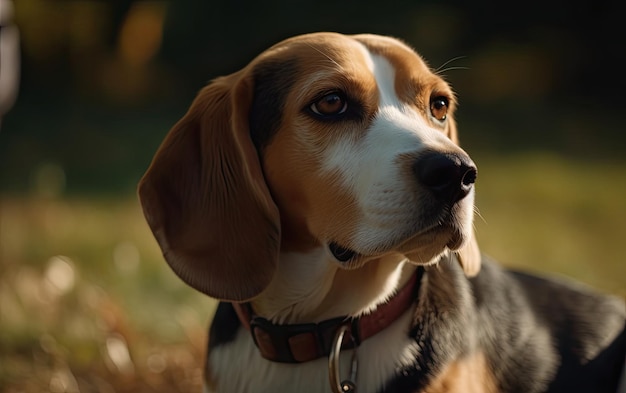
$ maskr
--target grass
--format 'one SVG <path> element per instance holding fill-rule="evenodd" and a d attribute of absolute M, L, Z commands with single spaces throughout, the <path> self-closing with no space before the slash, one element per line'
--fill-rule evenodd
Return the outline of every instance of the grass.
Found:
<path fill-rule="evenodd" d="M 605 291 L 626 296 L 626 264 L 622 248 L 626 232 L 626 166 L 622 163 L 607 162 L 601 163 L 575 162 L 544 153 L 534 153 L 509 158 L 497 157 L 476 158 L 479 169 L 479 179 L 477 185 L 477 204 L 481 216 L 475 220 L 478 239 L 484 252 L 496 258 L 505 265 L 528 270 L 550 272 L 567 275 Z"/>
<path fill-rule="evenodd" d="M 144 221 L 138 204 L 134 198 L 112 199 L 45 199 L 33 197 L 4 197 L 1 205 L 2 219 L 0 223 L 2 274 L 0 278 L 0 392 L 177 392 L 200 391 L 203 348 L 208 321 L 214 307 L 214 302 L 190 290 L 179 281 L 161 259 L 159 251 Z"/>
<path fill-rule="evenodd" d="M 0 392 L 179 392 L 200 391 L 206 330 L 216 303 L 185 286 L 169 269 L 162 259 L 134 196 L 111 198 L 16 196 L 5 195 L 0 202 Z M 621 248 L 626 232 L 626 165 L 607 163 L 577 163 L 543 153 L 504 158 L 491 156 L 474 157 L 479 167 L 478 202 L 480 213 L 475 225 L 482 250 L 507 265 L 528 270 L 566 274 L 607 292 L 626 295 L 626 268 Z"/>

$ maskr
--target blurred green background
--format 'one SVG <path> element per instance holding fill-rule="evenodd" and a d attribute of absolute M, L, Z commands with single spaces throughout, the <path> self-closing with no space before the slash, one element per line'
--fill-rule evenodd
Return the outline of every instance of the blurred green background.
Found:
<path fill-rule="evenodd" d="M 626 79 L 623 70 L 626 48 L 623 19 L 615 3 L 558 1 L 517 4 L 488 1 L 261 1 L 110 1 L 16 0 L 14 20 L 20 28 L 22 67 L 20 94 L 12 110 L 2 120 L 0 138 L 0 392 L 199 392 L 206 330 L 215 303 L 183 285 L 166 266 L 142 216 L 135 195 L 135 186 L 167 131 L 184 112 L 200 87 L 214 77 L 236 71 L 275 41 L 300 33 L 327 30 L 348 33 L 369 32 L 397 36 L 416 47 L 433 68 L 443 67 L 461 102 L 457 117 L 463 145 L 479 166 L 476 228 L 483 251 L 509 266 L 573 277 L 606 292 L 626 295 L 626 267 L 621 253 L 626 233 L 626 135 L 623 124 Z"/>

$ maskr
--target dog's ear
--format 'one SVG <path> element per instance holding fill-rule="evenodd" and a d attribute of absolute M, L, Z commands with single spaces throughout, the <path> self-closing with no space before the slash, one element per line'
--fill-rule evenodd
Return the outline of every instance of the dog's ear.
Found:
<path fill-rule="evenodd" d="M 482 256 L 475 236 L 474 230 L 472 229 L 469 237 L 462 246 L 461 248 L 456 251 L 457 258 L 463 269 L 466 276 L 471 277 L 476 275 L 480 272 Z M 459 142 L 457 127 L 454 119 L 451 115 L 447 120 L 448 134 L 449 138 L 457 145 L 460 145 Z"/>
<path fill-rule="evenodd" d="M 252 85 L 240 72 L 214 81 L 199 93 L 187 113 L 171 130 L 158 150 L 151 165 L 140 182 L 138 191 L 144 214 L 168 264 L 187 284 L 208 295 L 221 300 L 244 301 L 256 296 L 270 283 L 276 269 L 280 244 L 280 229 L 279 212 L 271 197 L 263 176 L 258 156 L 249 135 L 248 115 L 252 96 Z"/>

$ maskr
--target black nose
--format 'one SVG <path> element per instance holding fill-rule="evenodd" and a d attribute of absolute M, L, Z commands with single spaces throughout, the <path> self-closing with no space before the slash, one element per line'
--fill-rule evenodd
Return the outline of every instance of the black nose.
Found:
<path fill-rule="evenodd" d="M 420 183 L 432 192 L 432 194 L 442 202 L 453 204 L 464 198 L 470 192 L 477 177 L 477 170 L 475 165 L 469 157 L 464 154 L 452 153 L 448 153 L 428 152 L 420 156 L 414 163 L 414 171 Z"/>

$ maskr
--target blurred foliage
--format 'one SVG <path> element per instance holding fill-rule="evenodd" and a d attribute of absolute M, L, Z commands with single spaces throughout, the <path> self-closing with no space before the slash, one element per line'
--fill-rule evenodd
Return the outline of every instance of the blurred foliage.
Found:
<path fill-rule="evenodd" d="M 326 30 L 353 33 L 368 32 L 398 36 L 412 45 L 451 82 L 461 101 L 458 117 L 463 145 L 479 165 L 477 233 L 484 251 L 512 266 L 567 274 L 609 292 L 626 294 L 626 269 L 619 245 L 626 232 L 626 139 L 622 124 L 626 75 L 619 69 L 625 58 L 622 16 L 615 2 L 533 2 L 514 5 L 491 0 L 411 1 L 234 1 L 107 1 L 17 0 L 14 5 L 22 43 L 21 91 L 13 110 L 2 121 L 0 144 L 0 392 L 179 392 L 199 391 L 206 327 L 215 303 L 184 286 L 163 261 L 133 195 L 138 180 L 168 129 L 182 116 L 197 91 L 212 78 L 235 71 L 276 41 L 301 33 Z"/>

